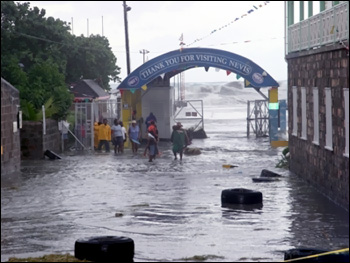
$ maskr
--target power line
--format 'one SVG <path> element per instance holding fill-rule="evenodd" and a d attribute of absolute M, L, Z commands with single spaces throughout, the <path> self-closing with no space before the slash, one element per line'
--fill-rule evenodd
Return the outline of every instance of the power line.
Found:
<path fill-rule="evenodd" d="M 186 46 L 188 47 L 190 46 L 197 42 L 201 41 L 204 39 L 209 37 L 213 34 L 229 26 L 239 20 L 242 19 L 248 15 L 252 13 L 256 10 L 260 9 L 270 3 L 268 2 L 270 1 L 264 1 L 264 4 L 255 5 L 251 5 L 251 8 L 246 12 L 242 12 L 242 15 L 240 16 L 236 16 L 236 18 L 235 19 L 220 27 L 213 30 L 208 34 L 202 37 L 198 38 L 197 38 L 191 43 Z"/>
<path fill-rule="evenodd" d="M 80 49 L 96 51 L 104 51 L 100 49 L 98 49 L 87 47 L 83 47 L 75 45 L 65 43 L 61 42 L 59 42 L 47 39 L 34 36 L 22 33 L 16 32 L 11 32 L 11 33 L 19 35 L 25 37 L 38 40 L 55 44 L 58 44 L 66 46 L 73 47 Z"/>
<path fill-rule="evenodd" d="M 70 47 L 74 47 L 80 49 L 96 51 L 101 51 L 101 49 L 96 49 L 88 47 L 83 47 L 70 44 L 61 42 L 59 42 L 43 38 L 30 35 L 22 33 L 16 32 L 11 32 L 14 34 L 21 35 L 21 36 L 34 39 L 51 43 L 56 44 L 58 44 Z M 277 39 L 284 38 L 282 37 L 270 37 L 272 38 L 267 38 L 256 40 L 235 41 L 231 42 L 226 42 L 215 44 L 207 45 L 210 46 L 231 45 L 238 44 L 245 44 L 260 41 Z M 169 52 L 169 50 L 160 50 L 158 51 L 152 51 L 153 54 L 163 54 L 167 52 Z M 110 50 L 114 53 L 126 53 L 125 51 L 119 50 Z M 130 51 L 130 53 L 140 53 L 140 51 Z"/>

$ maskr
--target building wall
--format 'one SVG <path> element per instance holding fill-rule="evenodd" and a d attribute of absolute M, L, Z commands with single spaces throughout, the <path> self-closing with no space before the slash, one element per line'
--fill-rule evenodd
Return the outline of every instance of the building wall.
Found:
<path fill-rule="evenodd" d="M 47 134 L 43 135 L 43 127 L 42 122 L 26 121 L 23 122 L 23 126 L 21 132 L 21 145 L 22 159 L 40 159 L 44 157 L 44 153 L 47 149 L 58 153 L 60 149 L 61 139 L 60 133 L 58 129 L 58 123 L 54 120 L 46 119 L 46 133 Z"/>
<path fill-rule="evenodd" d="M 136 118 L 139 122 L 139 126 L 143 134 L 144 132 L 145 134 L 145 129 L 143 125 L 144 119 L 142 119 L 142 105 L 141 90 L 137 90 L 133 93 L 130 91 L 122 91 L 121 100 L 121 113 L 123 124 L 126 130 L 127 131 L 128 131 L 130 124 L 132 120 L 132 113 L 135 109 L 137 113 Z M 129 140 L 126 140 L 124 147 L 131 147 L 131 144 Z M 113 124 L 112 122 L 111 127 Z"/>
<path fill-rule="evenodd" d="M 159 133 L 159 138 L 165 140 L 170 140 L 171 135 L 172 131 L 172 127 L 174 124 L 174 95 L 174 88 L 169 86 L 169 87 L 155 87 L 151 87 L 146 91 L 142 91 L 142 115 L 144 122 L 152 111 L 157 119 L 157 126 Z M 142 128 L 145 132 L 146 126 L 143 121 Z M 143 132 L 143 138 L 146 138 L 147 133 Z"/>
<path fill-rule="evenodd" d="M 1 177 L 16 173 L 20 171 L 20 131 L 14 126 L 17 126 L 17 116 L 20 102 L 19 101 L 19 91 L 6 81 L 1 78 L 1 148 Z"/>
<path fill-rule="evenodd" d="M 347 49 L 337 46 L 332 47 L 324 47 L 316 50 L 299 52 L 286 56 L 288 64 L 288 96 L 289 128 L 290 170 L 294 173 L 303 177 L 332 200 L 346 209 L 349 210 L 349 157 L 344 155 L 345 149 L 345 123 L 344 88 L 349 88 L 349 58 Z M 333 150 L 326 149 L 326 118 L 325 95 L 325 88 L 331 88 L 332 106 L 332 128 Z M 314 130 L 313 95 L 313 88 L 318 87 L 319 97 L 319 145 L 313 143 Z M 306 113 L 307 135 L 305 139 L 301 139 L 302 128 L 301 87 L 306 87 Z M 293 86 L 297 86 L 297 135 L 292 135 L 293 127 Z"/>

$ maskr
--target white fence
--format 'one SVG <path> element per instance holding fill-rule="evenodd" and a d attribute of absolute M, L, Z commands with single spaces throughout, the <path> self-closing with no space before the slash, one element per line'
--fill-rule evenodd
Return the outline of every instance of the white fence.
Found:
<path fill-rule="evenodd" d="M 303 50 L 307 50 L 334 43 L 349 40 L 349 2 L 346 1 L 320 13 L 296 24 L 289 26 L 288 31 L 287 54 L 290 53 Z"/>
<path fill-rule="evenodd" d="M 121 119 L 121 99 L 117 100 L 110 100 L 78 103 L 75 103 L 75 117 L 74 132 L 76 140 L 75 146 L 76 150 L 84 150 L 82 149 L 92 150 L 94 145 L 94 122 L 101 122 L 105 119 L 107 119 L 110 126 L 112 126 L 114 119 Z"/>

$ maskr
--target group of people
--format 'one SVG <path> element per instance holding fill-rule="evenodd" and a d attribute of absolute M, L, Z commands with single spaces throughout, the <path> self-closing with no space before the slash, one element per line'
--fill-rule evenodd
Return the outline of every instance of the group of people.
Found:
<path fill-rule="evenodd" d="M 103 119 L 103 123 L 99 122 L 95 122 L 94 129 L 94 146 L 97 151 L 101 151 L 103 145 L 106 152 L 110 152 L 110 141 L 112 141 L 114 148 L 115 153 L 124 153 L 124 144 L 127 138 L 126 131 L 124 127 L 122 122 L 115 119 L 111 128 L 107 119 Z"/>
<path fill-rule="evenodd" d="M 115 118 L 113 126 L 109 127 L 107 119 L 103 119 L 103 123 L 95 123 L 94 129 L 95 137 L 94 143 L 96 151 L 101 151 L 103 145 L 106 152 L 110 151 L 109 141 L 113 142 L 115 154 L 124 152 L 124 144 L 128 137 L 131 143 L 133 155 L 137 153 L 142 137 L 140 128 L 137 124 L 136 120 L 133 119 L 127 133 L 123 126 L 123 122 L 119 121 Z M 159 137 L 158 129 L 156 124 L 157 120 L 153 113 L 150 113 L 145 122 L 147 129 L 147 144 L 144 153 L 145 157 L 148 151 L 149 162 L 153 161 L 159 153 L 158 147 Z M 190 143 L 187 133 L 180 122 L 172 127 L 173 129 L 171 136 L 171 141 L 173 144 L 172 150 L 176 161 L 177 157 L 178 152 L 181 161 L 183 156 L 183 151 Z"/>
<path fill-rule="evenodd" d="M 152 112 L 146 119 L 147 130 L 148 134 L 147 135 L 147 145 L 145 149 L 144 156 L 149 150 L 149 162 L 153 161 L 158 153 L 159 153 L 158 149 L 158 145 L 159 137 L 158 130 L 156 124 L 156 119 Z M 183 152 L 186 147 L 190 144 L 190 140 L 185 129 L 183 129 L 183 125 L 178 121 L 177 124 L 172 127 L 173 129 L 171 136 L 171 141 L 173 144 L 172 151 L 174 155 L 176 161 L 178 152 L 181 161 L 183 157 Z"/>
<path fill-rule="evenodd" d="M 106 152 L 110 152 L 110 140 L 114 146 L 114 154 L 120 153 L 124 153 L 124 144 L 129 136 L 132 145 L 133 153 L 137 153 L 138 147 L 139 142 L 141 138 L 141 132 L 135 120 L 132 121 L 132 125 L 129 128 L 127 133 L 122 121 L 115 119 L 112 126 L 112 127 L 108 124 L 108 119 L 103 119 L 103 122 L 95 122 L 94 127 L 94 149 L 101 152 L 103 145 Z"/>

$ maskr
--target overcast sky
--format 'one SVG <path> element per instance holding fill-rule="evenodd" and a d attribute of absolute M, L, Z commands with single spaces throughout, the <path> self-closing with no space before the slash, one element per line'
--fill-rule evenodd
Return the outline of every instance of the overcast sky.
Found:
<path fill-rule="evenodd" d="M 179 48 L 179 38 L 183 33 L 183 42 L 190 47 L 205 47 L 225 50 L 249 58 L 265 70 L 277 80 L 287 80 L 287 65 L 284 59 L 284 1 L 265 2 L 261 1 L 159 1 L 126 1 L 127 5 L 131 7 L 131 11 L 127 12 L 131 71 L 143 64 L 143 56 L 139 51 L 144 49 L 149 51 L 145 58 L 150 59 Z M 126 61 L 125 34 L 123 6 L 123 1 L 29 1 L 31 8 L 35 6 L 46 10 L 46 17 L 50 16 L 69 22 L 73 22 L 73 35 L 99 34 L 107 37 L 114 53 L 117 58 L 117 64 L 121 69 L 121 80 L 127 76 Z M 186 70 L 185 75 L 186 82 L 228 82 L 236 80 L 235 74 L 227 75 L 225 70 L 216 71 L 213 67 L 207 73 L 204 68 Z"/>

